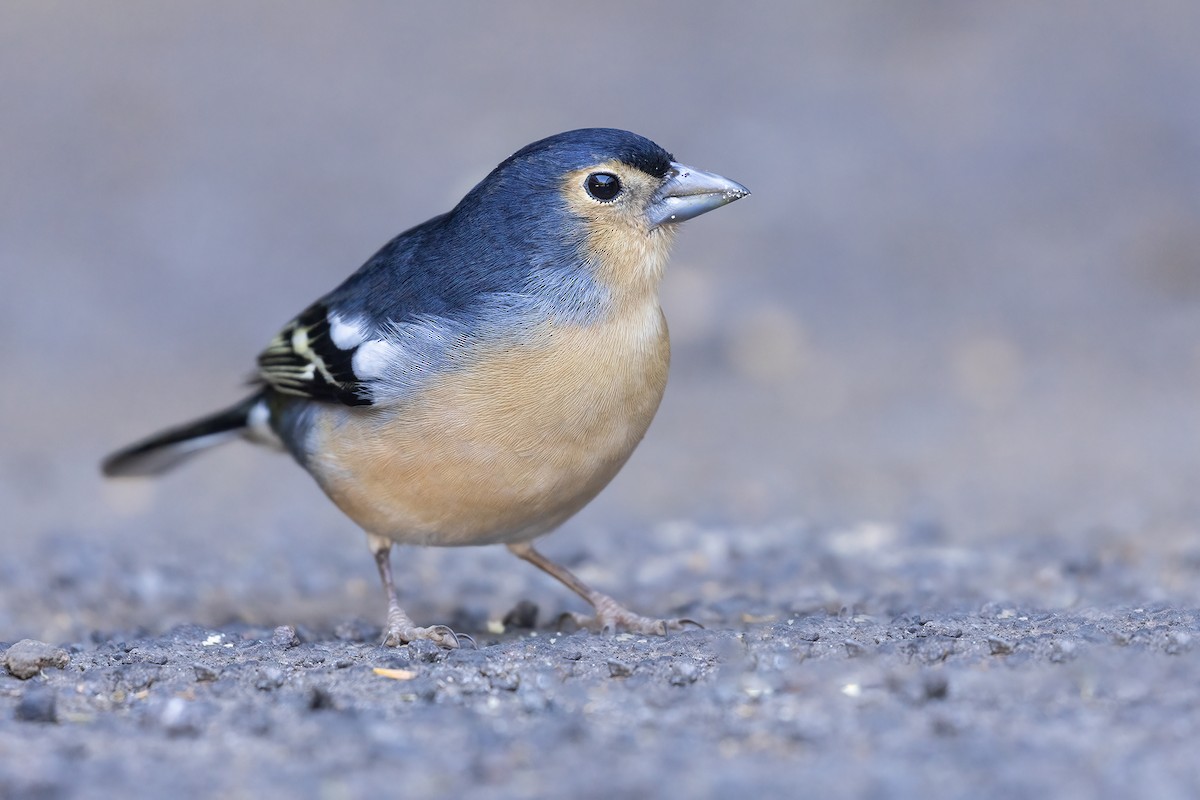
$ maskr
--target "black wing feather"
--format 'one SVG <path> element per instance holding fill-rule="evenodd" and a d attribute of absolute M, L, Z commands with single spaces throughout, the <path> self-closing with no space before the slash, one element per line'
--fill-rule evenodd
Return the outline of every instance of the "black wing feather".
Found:
<path fill-rule="evenodd" d="M 285 326 L 258 358 L 259 374 L 264 381 L 281 393 L 353 406 L 371 405 L 372 401 L 370 390 L 356 375 L 353 368 L 353 356 L 358 348 L 342 349 L 335 345 L 330 334 L 329 308 L 323 303 L 315 303 Z"/>

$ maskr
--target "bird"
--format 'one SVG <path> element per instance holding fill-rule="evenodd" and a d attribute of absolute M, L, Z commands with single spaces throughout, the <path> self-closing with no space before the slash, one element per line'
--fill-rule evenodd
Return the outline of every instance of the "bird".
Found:
<path fill-rule="evenodd" d="M 388 605 L 382 644 L 390 647 L 427 639 L 444 648 L 460 647 L 460 635 L 445 625 L 418 626 L 400 606 L 391 563 L 392 545 L 451 546 L 502 544 L 579 595 L 592 607 L 593 616 L 573 615 L 580 625 L 601 630 L 664 635 L 693 621 L 638 615 L 541 554 L 533 545 L 591 501 L 619 471 L 646 433 L 664 394 L 670 358 L 669 334 L 658 293 L 678 224 L 744 197 L 750 191 L 735 181 L 679 163 L 668 151 L 641 135 L 613 128 L 584 128 L 549 136 L 517 150 L 470 190 L 454 208 L 392 238 L 345 281 L 290 320 L 259 356 L 251 394 L 229 408 L 149 437 L 104 458 L 101 471 L 110 477 L 155 475 L 227 440 L 243 439 L 289 452 L 341 511 L 365 531 Z"/>

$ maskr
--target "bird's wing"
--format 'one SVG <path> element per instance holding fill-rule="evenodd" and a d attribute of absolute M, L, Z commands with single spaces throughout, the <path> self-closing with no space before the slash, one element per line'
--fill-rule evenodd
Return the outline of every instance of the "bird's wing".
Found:
<path fill-rule="evenodd" d="M 450 282 L 439 279 L 437 267 L 420 253 L 441 250 L 437 231 L 448 215 L 438 216 L 395 237 L 332 292 L 328 293 L 287 324 L 258 357 L 258 378 L 280 393 L 352 406 L 365 406 L 397 400 L 429 378 L 445 361 L 446 331 L 454 326 L 448 316 L 451 306 L 470 306 L 471 297 L 456 296 Z"/>
<path fill-rule="evenodd" d="M 460 319 L 445 313 L 412 313 L 373 319 L 364 313 L 336 306 L 336 296 L 329 295 L 289 322 L 258 357 L 258 378 L 280 393 L 351 406 L 365 406 L 391 403 L 408 397 L 436 375 L 459 364 L 466 351 L 472 329 Z M 481 296 L 478 315 L 485 322 L 497 312 L 485 310 L 487 300 Z M 492 301 L 501 314 L 516 307 L 510 302 Z M 487 336 L 486 325 L 476 325 L 474 335 Z"/>
<path fill-rule="evenodd" d="M 341 331 L 335 333 L 334 326 L 338 321 L 323 301 L 312 305 L 286 325 L 258 357 L 258 372 L 262 381 L 281 393 L 353 406 L 370 405 L 374 401 L 369 386 L 354 370 L 354 356 L 363 342 L 363 337 L 343 335 Z"/>
<path fill-rule="evenodd" d="M 475 235 L 465 244 L 446 240 L 443 228 L 450 215 L 441 215 L 395 237 L 336 289 L 323 297 L 287 324 L 258 357 L 259 378 L 280 393 L 353 406 L 366 406 L 401 401 L 436 375 L 460 363 L 469 342 L 503 334 L 527 321 L 530 306 L 541 307 L 513 288 L 522 285 L 519 276 L 515 277 Z"/>

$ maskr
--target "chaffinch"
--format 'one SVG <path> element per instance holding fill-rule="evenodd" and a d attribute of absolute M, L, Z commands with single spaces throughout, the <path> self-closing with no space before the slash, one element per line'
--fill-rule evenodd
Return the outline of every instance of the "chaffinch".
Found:
<path fill-rule="evenodd" d="M 581 509 L 613 478 L 645 434 L 666 388 L 670 346 L 658 292 L 676 224 L 744 197 L 750 192 L 731 180 L 677 163 L 668 152 L 644 137 L 616 129 L 580 129 L 534 142 L 508 157 L 452 209 L 395 237 L 343 283 L 291 320 L 258 357 L 258 381 L 253 394 L 226 410 L 159 434 L 107 457 L 102 467 L 108 476 L 155 474 L 210 446 L 240 437 L 286 449 L 340 508 L 366 531 L 387 598 L 386 645 L 427 638 L 445 647 L 459 646 L 459 636 L 445 626 L 418 627 L 399 606 L 390 561 L 392 544 L 452 546 L 504 543 L 512 553 L 549 573 L 594 606 L 595 616 L 582 623 L 661 635 L 690 621 L 636 615 L 540 554 L 531 544 Z"/>

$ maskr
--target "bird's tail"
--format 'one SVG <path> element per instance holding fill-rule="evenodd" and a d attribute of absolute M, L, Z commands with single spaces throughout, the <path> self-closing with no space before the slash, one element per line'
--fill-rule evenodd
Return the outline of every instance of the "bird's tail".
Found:
<path fill-rule="evenodd" d="M 254 423 L 251 417 L 259 405 L 264 403 L 264 395 L 260 392 L 225 410 L 189 423 L 166 430 L 109 455 L 101 464 L 105 476 L 147 476 L 164 472 L 197 453 L 240 436 Z"/>

